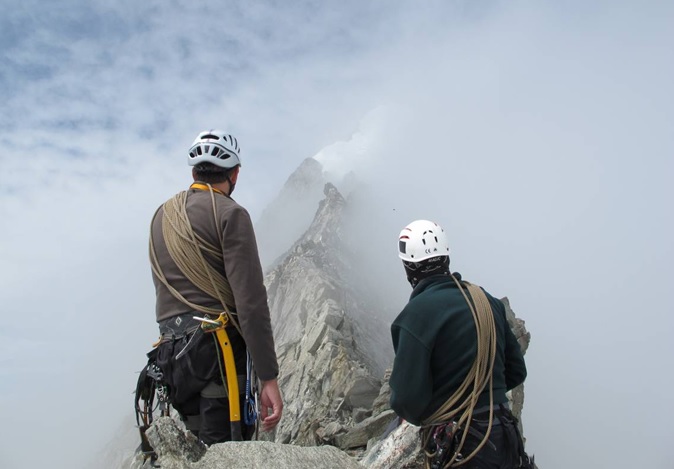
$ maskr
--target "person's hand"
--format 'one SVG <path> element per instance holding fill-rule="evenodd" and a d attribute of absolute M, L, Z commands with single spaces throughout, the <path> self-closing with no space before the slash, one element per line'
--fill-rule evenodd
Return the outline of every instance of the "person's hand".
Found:
<path fill-rule="evenodd" d="M 262 389 L 260 397 L 261 401 L 261 408 L 260 412 L 262 424 L 262 430 L 266 432 L 273 430 L 281 419 L 283 404 L 278 384 L 276 379 L 262 382 Z"/>

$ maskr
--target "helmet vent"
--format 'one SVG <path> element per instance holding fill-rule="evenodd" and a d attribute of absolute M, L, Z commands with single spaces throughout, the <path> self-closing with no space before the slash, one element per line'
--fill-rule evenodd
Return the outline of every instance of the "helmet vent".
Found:
<path fill-rule="evenodd" d="M 198 155 L 202 155 L 203 154 L 201 146 L 198 146 L 196 149 L 196 151 Z"/>
<path fill-rule="evenodd" d="M 218 148 L 214 146 L 212 151 L 211 152 L 212 155 L 217 157 L 220 151 L 219 148 Z"/>
<path fill-rule="evenodd" d="M 219 136 L 212 134 L 209 134 L 202 136 L 201 139 L 210 139 L 219 140 L 220 138 Z"/>

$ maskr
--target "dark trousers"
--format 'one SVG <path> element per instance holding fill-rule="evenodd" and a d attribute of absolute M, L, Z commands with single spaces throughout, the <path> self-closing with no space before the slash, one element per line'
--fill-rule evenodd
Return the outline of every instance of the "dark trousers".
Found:
<path fill-rule="evenodd" d="M 192 335 L 167 341 L 159 345 L 157 362 L 163 373 L 169 388 L 171 404 L 178 412 L 189 430 L 207 445 L 231 440 L 229 401 L 224 391 L 223 376 L 225 372 L 221 353 L 212 333 L 205 333 L 180 359 L 175 356 L 185 348 Z M 245 344 L 239 334 L 233 329 L 228 331 L 236 362 L 237 374 L 245 374 L 246 354 Z M 244 439 L 251 439 L 254 428 L 245 426 L 242 421 L 242 432 Z M 239 403 L 244 402 L 242 395 Z M 243 415 L 242 408 L 239 415 Z"/>
<path fill-rule="evenodd" d="M 199 403 L 199 415 L 184 415 L 183 417 L 189 430 L 203 442 L 208 445 L 232 440 L 230 421 L 229 404 L 228 398 L 209 398 L 200 396 L 198 399 Z M 250 440 L 254 433 L 254 426 L 247 426 L 242 421 L 241 426 L 242 436 L 244 440 Z M 241 395 L 239 400 L 242 404 L 245 396 Z M 193 428 L 190 428 L 190 422 L 194 422 Z"/>
<path fill-rule="evenodd" d="M 507 435 L 508 431 L 507 427 L 503 425 L 493 426 L 488 441 L 476 455 L 467 463 L 461 466 L 467 469 L 515 469 L 519 467 L 514 459 L 516 448 L 512 448 Z M 470 455 L 482 439 L 469 434 L 466 439 L 462 452 L 466 456 Z"/>
<path fill-rule="evenodd" d="M 492 428 L 488 440 L 476 455 L 465 464 L 459 467 L 467 469 L 513 469 L 528 468 L 527 463 L 528 458 L 524 452 L 523 443 L 517 427 L 517 421 L 508 409 L 495 411 Z M 461 452 L 466 457 L 474 451 L 483 439 L 488 427 L 488 417 L 478 416 L 473 418 L 464 446 Z"/>
<path fill-rule="evenodd" d="M 476 454 L 463 464 L 457 465 L 458 460 L 450 467 L 459 467 L 463 469 L 528 469 L 532 468 L 526 455 L 521 437 L 517 427 L 517 421 L 508 408 L 503 407 L 495 410 L 491 429 L 488 439 Z M 459 443 L 463 437 L 463 433 L 467 431 L 464 444 L 461 450 L 461 459 L 468 458 L 478 447 L 483 440 L 489 426 L 488 414 L 478 414 L 473 417 L 467 430 L 463 429 L 458 430 L 451 440 L 442 440 L 446 442 L 439 447 L 445 449 L 437 453 L 436 457 L 431 462 L 431 468 L 443 468 L 449 461 Z M 433 453 L 439 450 L 432 439 L 427 450 Z M 433 427 L 443 435 L 442 429 L 451 427 L 445 426 Z"/>

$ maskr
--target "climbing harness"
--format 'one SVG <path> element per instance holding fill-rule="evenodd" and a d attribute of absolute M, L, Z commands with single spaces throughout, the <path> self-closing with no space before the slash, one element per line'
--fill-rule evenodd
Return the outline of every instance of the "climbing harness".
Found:
<path fill-rule="evenodd" d="M 516 469 L 536 469 L 536 467 L 533 456 L 530 457 L 526 452 L 524 448 L 524 442 L 518 427 L 518 420 L 508 409 L 506 416 L 498 418 L 508 421 L 511 434 L 506 433 L 506 438 L 508 441 L 509 447 L 513 447 L 511 439 L 515 439 L 515 445 L 517 453 L 516 455 L 517 463 Z"/>
<path fill-rule="evenodd" d="M 460 283 L 452 274 L 451 276 L 464 297 L 474 319 L 477 333 L 477 351 L 476 358 L 463 383 L 451 397 L 422 424 L 422 444 L 425 454 L 425 465 L 427 469 L 444 469 L 463 465 L 476 455 L 488 441 L 493 422 L 493 370 L 496 353 L 496 331 L 494 319 L 489 301 L 480 287 L 466 282 Z M 487 428 L 478 446 L 468 455 L 461 454 L 467 436 L 471 431 L 471 420 L 479 397 L 487 385 L 489 390 L 489 415 Z M 465 294 L 463 286 L 467 288 L 472 300 Z"/>
<path fill-rule="evenodd" d="M 435 426 L 432 432 L 432 437 L 428 443 L 427 450 L 433 454 L 433 458 L 430 462 L 430 469 L 442 469 L 443 466 L 452 455 L 457 444 L 457 432 L 458 426 L 456 422 L 450 422 L 445 424 Z M 459 453 L 454 460 L 459 462 L 463 457 Z"/>
<path fill-rule="evenodd" d="M 139 449 L 143 455 L 143 463 L 150 457 L 150 463 L 152 467 L 159 467 L 154 464 L 157 459 L 157 455 L 150 444 L 145 433 L 153 421 L 153 413 L 159 408 L 159 416 L 168 416 L 170 412 L 169 390 L 167 385 L 163 378 L 163 374 L 157 363 L 157 355 L 158 349 L 155 348 L 147 353 L 148 361 L 145 367 L 141 371 L 137 383 L 134 402 L 137 426 L 139 430 L 141 438 L 141 442 Z M 157 404 L 154 403 L 155 397 L 157 398 Z"/>

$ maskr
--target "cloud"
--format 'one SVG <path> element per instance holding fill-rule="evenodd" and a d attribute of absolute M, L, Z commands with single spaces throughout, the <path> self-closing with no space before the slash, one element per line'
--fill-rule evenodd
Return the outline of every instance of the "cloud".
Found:
<path fill-rule="evenodd" d="M 6 65 L 0 72 L 0 163 L 0 250 L 3 314 L 3 374 L 0 407 L 6 419 L 0 446 L 6 468 L 43 464 L 75 468 L 112 438 L 119 417 L 131 408 L 131 390 L 145 351 L 155 337 L 153 293 L 147 260 L 147 226 L 156 206 L 189 182 L 185 151 L 199 130 L 214 126 L 231 130 L 243 144 L 243 168 L 235 196 L 256 218 L 302 159 L 319 153 L 342 173 L 352 167 L 364 185 L 358 200 L 363 211 L 356 227 L 367 228 L 368 271 L 388 289 L 392 312 L 405 302 L 406 288 L 395 250 L 397 232 L 412 219 L 433 218 L 449 232 L 454 267 L 498 296 L 507 295 L 532 332 L 525 426 L 529 445 L 545 467 L 606 467 L 665 466 L 674 455 L 665 439 L 668 428 L 629 407 L 635 402 L 666 402 L 672 325 L 663 296 L 672 280 L 671 162 L 674 67 L 664 58 L 670 56 L 672 7 L 664 3 L 599 2 L 566 4 L 519 2 L 343 2 L 338 6 L 302 2 L 280 7 L 270 3 L 116 2 L 70 2 L 59 10 L 29 0 L 6 10 L 0 21 L 0 52 Z M 42 453 L 32 452 L 31 428 L 45 428 L 53 447 Z M 642 453 L 616 453 L 615 447 L 640 448 Z M 109 425 L 92 431 L 93 416 Z"/>
<path fill-rule="evenodd" d="M 379 106 L 366 114 L 360 121 L 358 128 L 348 139 L 338 141 L 321 149 L 313 158 L 320 162 L 328 179 L 332 181 L 340 181 L 348 174 L 354 172 L 360 173 L 370 170 L 373 163 L 373 157 L 378 154 L 376 146 L 380 145 L 387 138 L 381 131 L 385 124 L 391 111 L 384 106 Z"/>

